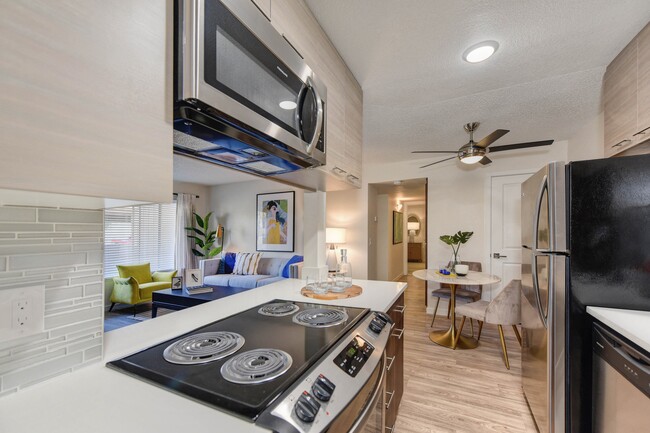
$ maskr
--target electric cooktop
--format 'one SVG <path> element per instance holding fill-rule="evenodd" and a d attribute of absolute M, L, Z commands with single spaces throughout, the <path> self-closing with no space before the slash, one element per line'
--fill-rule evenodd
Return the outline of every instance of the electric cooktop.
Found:
<path fill-rule="evenodd" d="M 201 327 L 173 339 L 121 359 L 110 362 L 106 366 L 126 373 L 184 396 L 229 412 L 252 421 L 336 343 L 369 313 L 367 309 L 333 306 L 279 300 L 275 300 Z"/>

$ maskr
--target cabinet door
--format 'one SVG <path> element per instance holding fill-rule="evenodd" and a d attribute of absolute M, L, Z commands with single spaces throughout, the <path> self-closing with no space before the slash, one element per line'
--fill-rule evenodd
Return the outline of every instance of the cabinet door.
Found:
<path fill-rule="evenodd" d="M 402 294 L 389 310 L 388 314 L 394 322 L 386 353 L 387 357 L 387 368 L 391 367 L 387 372 L 385 400 L 386 398 L 385 429 L 394 427 L 403 393 L 403 368 L 404 356 L 403 352 L 404 338 L 404 295 Z"/>
<path fill-rule="evenodd" d="M 26 2 L 4 2 L 0 16 L 0 36 L 4 50 L 0 58 L 0 106 L 5 107 L 0 122 L 3 152 L 0 162 L 0 188 L 157 202 L 171 202 L 173 171 L 171 85 L 172 10 L 169 2 L 138 0 L 123 2 L 54 2 L 46 0 L 35 0 Z"/>
<path fill-rule="evenodd" d="M 270 21 L 271 18 L 271 0 L 251 0 Z"/>
<path fill-rule="evenodd" d="M 345 153 L 346 159 L 349 163 L 348 168 L 349 168 L 348 179 L 351 183 L 360 186 L 361 182 L 362 139 L 362 98 L 360 89 L 355 88 L 356 81 L 351 78 L 347 78 L 347 86 L 350 90 L 347 94 L 345 117 Z"/>
<path fill-rule="evenodd" d="M 650 23 L 637 35 L 637 129 L 635 137 L 637 142 L 639 143 L 650 138 Z"/>
<path fill-rule="evenodd" d="M 632 137 L 636 132 L 637 119 L 636 115 L 637 109 L 637 43 L 636 38 L 624 49 L 608 67 L 604 79 L 604 132 L 605 136 L 604 145 L 604 156 L 611 156 L 633 145 Z"/>

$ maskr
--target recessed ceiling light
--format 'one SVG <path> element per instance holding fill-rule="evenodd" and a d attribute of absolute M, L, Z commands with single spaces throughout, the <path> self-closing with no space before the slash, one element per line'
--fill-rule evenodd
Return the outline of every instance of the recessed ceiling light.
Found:
<path fill-rule="evenodd" d="M 487 59 L 493 55 L 496 51 L 500 45 L 495 41 L 485 41 L 474 45 L 470 47 L 464 52 L 462 57 L 466 61 L 470 63 L 478 63 L 483 61 Z"/>
<path fill-rule="evenodd" d="M 287 100 L 279 102 L 279 106 L 283 109 L 288 110 L 292 110 L 296 108 L 297 106 L 296 102 Z"/>

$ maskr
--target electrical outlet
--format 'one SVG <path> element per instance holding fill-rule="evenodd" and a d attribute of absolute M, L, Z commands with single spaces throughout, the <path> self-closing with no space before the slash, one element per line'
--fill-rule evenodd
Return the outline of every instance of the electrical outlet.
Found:
<path fill-rule="evenodd" d="M 22 330 L 29 328 L 30 323 L 32 319 L 31 303 L 29 298 L 22 298 L 13 300 L 12 305 L 12 328 Z"/>
<path fill-rule="evenodd" d="M 0 289 L 0 344 L 4 342 L 12 339 L 25 337 L 36 333 L 43 332 L 44 328 L 44 300 L 45 286 L 36 286 L 11 289 Z"/>

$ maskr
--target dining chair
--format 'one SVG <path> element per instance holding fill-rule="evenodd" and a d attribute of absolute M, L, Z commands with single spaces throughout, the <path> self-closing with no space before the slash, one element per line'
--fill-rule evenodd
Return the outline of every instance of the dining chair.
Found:
<path fill-rule="evenodd" d="M 521 290 L 521 280 L 511 280 L 492 301 L 488 301 L 480 300 L 476 302 L 464 304 L 456 307 L 456 314 L 463 315 L 456 340 L 461 334 L 466 318 L 475 319 L 479 322 L 478 334 L 477 339 L 480 340 L 483 323 L 496 324 L 498 328 L 504 360 L 507 369 L 510 369 L 505 339 L 503 329 L 503 325 L 511 325 L 518 341 L 521 347 L 522 341 L 517 326 L 521 320 L 520 308 Z"/>
<path fill-rule="evenodd" d="M 474 302 L 481 299 L 482 291 L 482 285 L 469 285 L 465 286 L 458 286 L 456 290 L 456 302 Z M 432 291 L 432 296 L 437 297 L 433 312 L 433 316 L 430 327 L 433 327 L 436 316 L 438 306 L 441 298 L 450 299 L 451 295 L 451 289 L 449 285 L 442 283 L 439 289 Z M 482 266 L 480 262 L 475 262 L 461 261 L 461 264 L 465 264 L 469 266 L 469 271 L 482 272 Z M 450 318 L 450 313 L 451 303 L 448 304 L 447 318 Z M 472 335 L 473 337 L 473 322 L 471 320 Z"/>

